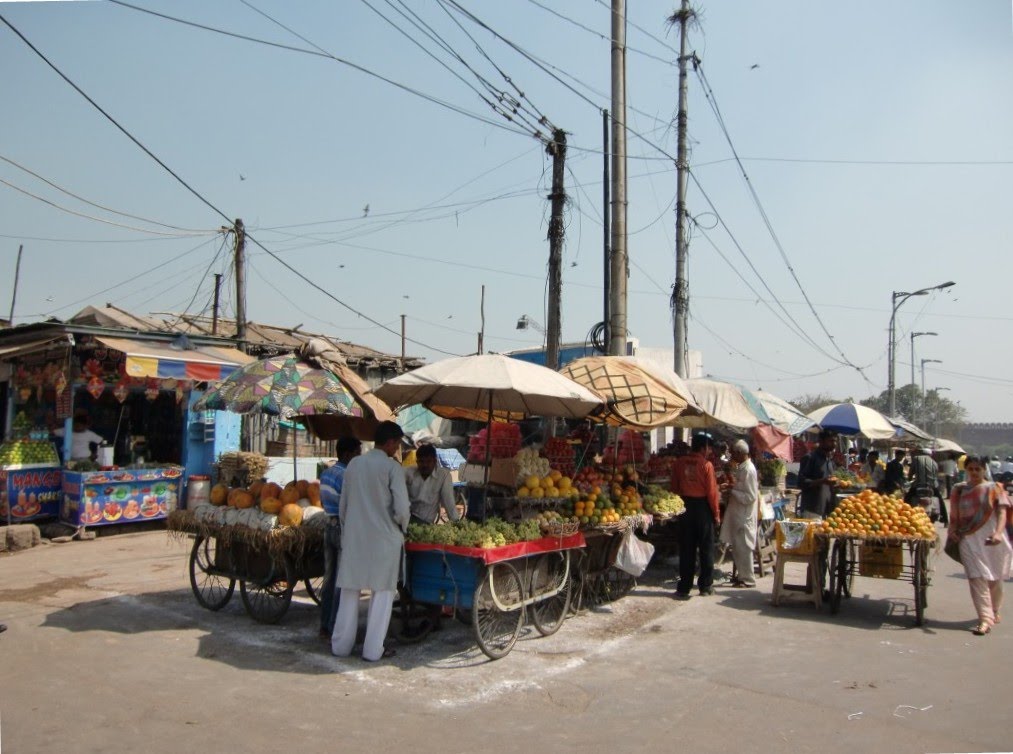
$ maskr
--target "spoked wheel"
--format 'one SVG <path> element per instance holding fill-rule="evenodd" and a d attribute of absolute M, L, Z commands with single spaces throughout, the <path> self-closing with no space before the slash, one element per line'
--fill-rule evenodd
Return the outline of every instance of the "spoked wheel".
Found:
<path fill-rule="evenodd" d="M 847 589 L 848 579 L 848 560 L 846 551 L 847 541 L 837 539 L 834 543 L 831 553 L 831 558 L 829 568 L 830 590 L 830 607 L 831 613 L 835 614 L 839 611 L 841 599 Z M 850 596 L 850 589 L 847 594 Z"/>
<path fill-rule="evenodd" d="M 601 577 L 600 592 L 600 602 L 613 602 L 627 595 L 637 584 L 634 576 L 612 565 Z"/>
<path fill-rule="evenodd" d="M 214 611 L 219 610 L 229 602 L 235 587 L 235 579 L 223 574 L 216 570 L 217 541 L 211 537 L 196 536 L 191 552 L 189 566 L 189 573 L 192 590 L 198 603 L 205 608 Z"/>
<path fill-rule="evenodd" d="M 318 605 L 321 603 L 321 596 L 324 580 L 324 576 L 322 575 L 318 577 L 308 578 L 304 580 L 304 585 L 307 593 L 314 602 Z"/>
<path fill-rule="evenodd" d="M 914 565 L 913 581 L 915 593 L 915 626 L 922 626 L 924 622 L 924 613 L 927 606 L 927 567 L 926 548 L 919 543 L 915 548 L 913 555 Z"/>
<path fill-rule="evenodd" d="M 242 600 L 247 611 L 258 622 L 269 624 L 277 623 L 286 613 L 290 604 L 295 584 L 294 569 L 288 558 L 276 559 L 268 577 L 263 580 L 245 580 L 240 582 L 240 591 Z"/>
<path fill-rule="evenodd" d="M 571 595 L 571 583 L 569 569 L 569 552 L 548 552 L 539 557 L 533 568 L 531 576 L 531 596 L 534 601 L 531 607 L 532 619 L 535 627 L 541 635 L 548 636 L 556 632 L 569 614 Z M 539 599 L 539 594 L 549 594 L 554 592 L 551 596 Z"/>
<path fill-rule="evenodd" d="M 508 561 L 489 565 L 475 590 L 472 612 L 473 623 L 478 644 L 484 653 L 492 659 L 500 659 L 510 652 L 515 644 L 525 617 L 523 583 L 516 569 Z"/>

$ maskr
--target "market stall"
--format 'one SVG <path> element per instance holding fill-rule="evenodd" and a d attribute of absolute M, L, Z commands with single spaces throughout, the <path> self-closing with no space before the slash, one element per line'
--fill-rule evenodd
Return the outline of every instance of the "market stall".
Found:
<path fill-rule="evenodd" d="M 14 423 L 11 437 L 0 445 L 0 519 L 8 524 L 53 519 L 59 514 L 62 485 L 61 469 L 56 449 L 45 433 L 40 434 L 32 431 L 23 414 L 19 414 Z"/>

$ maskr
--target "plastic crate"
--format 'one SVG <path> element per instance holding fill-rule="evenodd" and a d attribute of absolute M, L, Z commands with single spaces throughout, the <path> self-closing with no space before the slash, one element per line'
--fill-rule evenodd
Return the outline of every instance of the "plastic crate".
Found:
<path fill-rule="evenodd" d="M 775 521 L 775 536 L 777 552 L 795 555 L 811 555 L 815 550 L 815 524 L 813 520 L 787 519 Z"/>
<path fill-rule="evenodd" d="M 903 546 L 899 544 L 882 546 L 862 544 L 859 549 L 859 575 L 869 577 L 889 579 L 897 579 L 901 575 L 903 564 Z"/>
<path fill-rule="evenodd" d="M 411 560 L 410 582 L 412 599 L 418 602 L 429 604 L 451 605 L 466 610 L 471 608 L 476 587 L 483 570 L 482 563 L 477 559 L 451 553 L 436 551 L 413 552 L 410 556 Z"/>

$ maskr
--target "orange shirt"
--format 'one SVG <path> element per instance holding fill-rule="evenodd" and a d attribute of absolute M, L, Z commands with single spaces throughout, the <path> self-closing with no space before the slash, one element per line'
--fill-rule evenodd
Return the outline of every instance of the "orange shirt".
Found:
<path fill-rule="evenodd" d="M 701 453 L 690 453 L 690 454 L 676 458 L 673 466 L 671 478 L 671 490 L 683 497 L 706 498 L 711 508 L 716 520 L 720 520 L 719 503 L 720 497 L 714 469 L 712 464 Z"/>

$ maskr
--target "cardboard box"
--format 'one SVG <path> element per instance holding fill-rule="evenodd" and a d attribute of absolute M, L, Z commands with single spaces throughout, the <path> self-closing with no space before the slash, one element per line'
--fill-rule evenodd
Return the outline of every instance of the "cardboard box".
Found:
<path fill-rule="evenodd" d="M 516 485 L 516 481 L 519 470 L 518 464 L 512 459 L 492 459 L 488 475 L 488 482 L 513 489 Z M 483 464 L 473 463 L 467 463 L 460 468 L 460 479 L 472 485 L 482 485 L 485 481 L 486 468 Z"/>
<path fill-rule="evenodd" d="M 868 545 L 864 544 L 859 549 L 859 576 L 892 579 L 900 578 L 903 568 L 903 547 L 900 543 L 883 546 Z"/>

